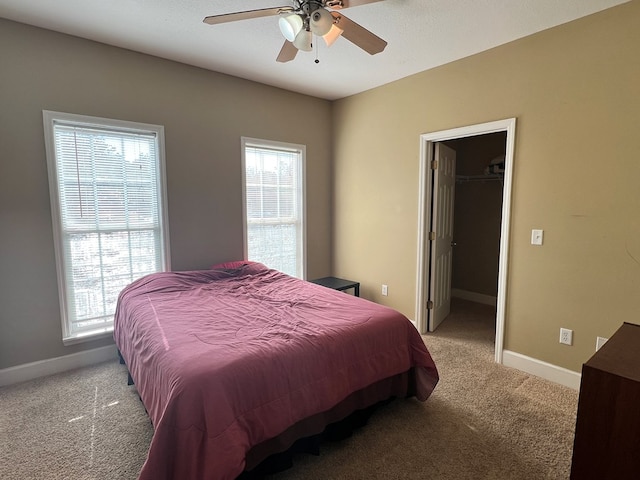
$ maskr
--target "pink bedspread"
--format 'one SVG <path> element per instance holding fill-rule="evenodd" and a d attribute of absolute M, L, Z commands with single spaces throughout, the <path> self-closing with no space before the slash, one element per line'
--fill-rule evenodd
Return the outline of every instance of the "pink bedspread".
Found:
<path fill-rule="evenodd" d="M 185 479 L 233 479 L 243 472 L 246 452 L 262 441 L 276 436 L 299 420 L 330 409 L 351 393 L 380 380 L 415 368 L 418 400 L 427 400 L 438 380 L 437 370 L 419 334 L 407 318 L 394 310 L 347 294 L 293 278 L 259 264 L 250 264 L 238 269 L 159 273 L 147 276 L 133 283 L 121 292 L 115 317 L 114 338 L 128 367 L 155 429 L 148 456 L 140 475 L 142 480 Z"/>

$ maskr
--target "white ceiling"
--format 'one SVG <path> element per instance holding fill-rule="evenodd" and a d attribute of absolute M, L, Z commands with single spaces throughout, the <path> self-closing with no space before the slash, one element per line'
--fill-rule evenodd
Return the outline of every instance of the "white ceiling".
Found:
<path fill-rule="evenodd" d="M 9 19 L 137 51 L 331 100 L 351 95 L 485 50 L 628 1 L 620 0 L 387 0 L 342 10 L 343 14 L 387 41 L 389 46 L 381 53 L 371 56 L 342 37 L 329 49 L 323 42 L 317 42 L 319 63 L 315 64 L 316 53 L 300 52 L 292 62 L 282 64 L 275 61 L 283 42 L 275 16 L 209 26 L 201 21 L 206 16 L 245 10 L 292 5 L 289 0 L 0 0 L 0 16 Z"/>

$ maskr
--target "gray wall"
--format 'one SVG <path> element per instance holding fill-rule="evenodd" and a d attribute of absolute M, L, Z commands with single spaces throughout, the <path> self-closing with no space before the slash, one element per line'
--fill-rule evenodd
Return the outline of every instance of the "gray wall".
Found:
<path fill-rule="evenodd" d="M 243 253 L 240 136 L 247 136 L 307 145 L 308 277 L 328 276 L 331 263 L 330 225 L 331 191 L 331 169 L 330 102 L 153 57 L 0 19 L 0 369 L 110 344 L 109 339 L 65 347 L 62 342 L 43 130 L 42 109 L 158 124 L 165 126 L 168 201 L 172 270 L 206 268 L 215 262 L 240 259 Z M 314 130 L 298 121 L 300 112 L 314 111 Z"/>

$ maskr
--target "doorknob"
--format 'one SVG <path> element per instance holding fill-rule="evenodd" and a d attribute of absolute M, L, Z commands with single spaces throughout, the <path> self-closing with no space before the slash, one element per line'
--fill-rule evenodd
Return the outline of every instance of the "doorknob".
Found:
<path fill-rule="evenodd" d="M 457 246 L 457 243 L 452 241 L 450 245 L 452 246 L 450 247 L 454 247 Z"/>

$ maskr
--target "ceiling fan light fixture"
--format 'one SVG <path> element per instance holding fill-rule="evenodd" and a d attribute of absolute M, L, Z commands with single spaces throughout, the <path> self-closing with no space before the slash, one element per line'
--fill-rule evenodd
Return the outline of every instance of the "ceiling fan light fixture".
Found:
<path fill-rule="evenodd" d="M 296 36 L 293 42 L 293 44 L 298 50 L 303 51 L 312 51 L 312 39 L 313 35 L 312 32 L 305 29 L 302 29 Z"/>
<path fill-rule="evenodd" d="M 327 33 L 322 37 L 328 47 L 329 47 L 342 35 L 343 31 L 343 30 L 338 27 L 334 24 L 333 24 L 330 29 L 328 33 Z"/>
<path fill-rule="evenodd" d="M 283 35 L 288 41 L 293 42 L 298 34 L 303 28 L 303 21 L 301 16 L 297 14 L 290 14 L 292 15 L 281 16 L 278 21 L 280 30 Z"/>
<path fill-rule="evenodd" d="M 334 21 L 333 17 L 329 11 L 323 8 L 319 8 L 315 10 L 310 14 L 309 25 L 312 33 L 318 36 L 324 36 L 330 31 Z"/>

